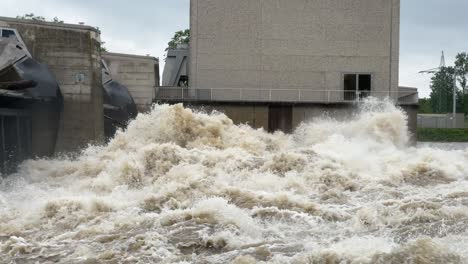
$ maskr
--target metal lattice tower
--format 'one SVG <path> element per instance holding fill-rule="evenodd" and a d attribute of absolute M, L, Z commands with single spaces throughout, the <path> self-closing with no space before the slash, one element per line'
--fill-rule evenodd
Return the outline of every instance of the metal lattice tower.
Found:
<path fill-rule="evenodd" d="M 456 126 L 456 100 L 457 82 L 457 78 L 456 74 L 454 74 L 453 93 L 453 117 L 452 115 L 453 128 L 457 127 Z M 437 68 L 436 68 L 418 72 L 421 73 L 428 73 L 433 74 L 438 72 L 442 70 L 441 69 L 446 67 L 444 51 L 442 51 L 442 53 L 439 67 Z"/>
<path fill-rule="evenodd" d="M 440 63 L 439 69 L 445 67 L 446 67 L 444 52 L 443 50 L 442 53 Z"/>
<path fill-rule="evenodd" d="M 442 53 L 439 67 L 427 70 L 421 71 L 418 73 L 435 73 L 440 71 L 442 67 L 443 68 L 447 66 L 446 65 L 444 51 L 442 51 Z"/>

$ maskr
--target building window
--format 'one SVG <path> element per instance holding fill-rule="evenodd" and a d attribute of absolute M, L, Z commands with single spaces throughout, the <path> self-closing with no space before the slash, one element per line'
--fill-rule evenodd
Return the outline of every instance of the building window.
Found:
<path fill-rule="evenodd" d="M 372 86 L 372 78 L 371 74 L 344 74 L 344 99 L 348 101 L 352 101 L 364 98 L 370 95 L 370 93 Z"/>
<path fill-rule="evenodd" d="M 180 87 L 188 87 L 188 76 L 184 75 L 181 75 L 178 82 L 177 86 Z"/>
<path fill-rule="evenodd" d="M 14 31 L 13 30 L 3 29 L 1 33 L 1 36 L 4 38 L 16 37 L 16 35 Z"/>

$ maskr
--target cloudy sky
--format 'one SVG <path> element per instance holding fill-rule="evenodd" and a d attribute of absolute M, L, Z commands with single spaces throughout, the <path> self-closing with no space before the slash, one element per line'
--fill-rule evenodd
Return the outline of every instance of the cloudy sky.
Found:
<path fill-rule="evenodd" d="M 102 40 L 106 42 L 105 46 L 111 51 L 116 52 L 144 55 L 149 54 L 153 56 L 163 58 L 167 43 L 175 31 L 189 27 L 189 0 L 136 0 L 132 1 L 118 0 L 1 0 L 0 15 L 12 17 L 28 13 L 32 13 L 51 19 L 56 16 L 68 23 L 84 22 L 88 25 L 99 27 L 102 32 Z M 439 66 L 441 50 L 445 51 L 447 65 L 452 65 L 455 55 L 459 52 L 468 50 L 468 0 L 401 0 L 401 39 L 400 62 L 400 85 L 418 87 L 422 97 L 428 96 L 430 76 L 418 74 L 420 70 L 432 68 Z"/>

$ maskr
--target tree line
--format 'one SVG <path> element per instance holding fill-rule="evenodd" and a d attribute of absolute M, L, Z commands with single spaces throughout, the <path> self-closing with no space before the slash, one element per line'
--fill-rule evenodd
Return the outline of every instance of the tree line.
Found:
<path fill-rule="evenodd" d="M 468 54 L 464 52 L 457 54 L 454 66 L 444 67 L 440 68 L 432 77 L 430 86 L 431 92 L 429 98 L 420 99 L 420 113 L 449 113 L 453 112 L 453 95 L 454 91 L 453 87 L 456 86 L 455 94 L 456 93 L 457 112 L 468 115 L 468 70 Z"/>

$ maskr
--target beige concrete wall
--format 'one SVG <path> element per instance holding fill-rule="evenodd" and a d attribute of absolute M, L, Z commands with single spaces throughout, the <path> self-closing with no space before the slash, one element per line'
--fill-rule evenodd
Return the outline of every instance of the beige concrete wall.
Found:
<path fill-rule="evenodd" d="M 209 113 L 215 110 L 219 112 L 223 113 L 231 119 L 236 124 L 245 124 L 249 125 L 254 128 L 263 128 L 268 131 L 268 106 L 256 105 L 249 105 L 227 104 L 211 104 L 209 105 L 189 105 L 188 107 L 195 109 L 202 110 Z"/>
<path fill-rule="evenodd" d="M 349 119 L 353 115 L 356 110 L 352 104 L 336 105 L 317 105 L 297 106 L 293 107 L 293 127 L 296 128 L 303 122 L 311 122 L 317 118 L 323 118 L 330 117 L 337 120 L 342 121 Z"/>
<path fill-rule="evenodd" d="M 224 113 L 228 116 L 233 120 L 235 124 L 247 124 L 255 128 L 263 128 L 268 131 L 268 106 L 243 105 L 241 106 L 220 106 L 216 107 L 216 111 L 217 110 Z"/>
<path fill-rule="evenodd" d="M 106 53 L 108 52 L 102 54 L 103 58 L 106 62 L 108 66 L 113 79 L 126 86 L 129 90 L 137 105 L 139 111 L 143 112 L 150 109 L 155 95 L 155 87 L 159 87 L 159 61 L 157 58 L 148 56 L 142 56 L 114 53 Z"/>
<path fill-rule="evenodd" d="M 373 77 L 373 89 L 377 91 L 398 91 L 399 21 L 400 0 L 351 0 L 341 1 L 319 0 L 314 1 L 290 0 L 191 0 L 191 86 L 197 88 L 237 88 L 260 89 L 278 89 L 343 90 L 343 73 L 371 73 Z"/>
<path fill-rule="evenodd" d="M 270 132 L 269 119 L 272 114 L 270 110 L 270 106 L 263 104 L 261 105 L 253 103 L 240 104 L 230 103 L 220 103 L 216 104 L 190 104 L 185 106 L 193 109 L 202 110 L 209 113 L 215 110 L 224 113 L 236 124 L 247 124 L 255 128 L 262 128 Z M 331 118 L 340 121 L 345 121 L 350 119 L 358 110 L 355 104 L 308 104 L 306 105 L 289 105 L 292 108 L 292 120 L 287 117 L 283 116 L 284 120 L 291 120 L 291 126 L 293 131 L 305 122 L 313 122 L 318 118 Z M 411 145 L 416 143 L 417 117 L 418 107 L 414 105 L 403 105 L 399 106 L 404 110 L 408 117 L 408 128 L 411 136 L 410 141 Z M 288 105 L 279 104 L 275 106 L 283 106 L 288 107 Z M 279 117 L 273 115 L 273 117 Z"/>
<path fill-rule="evenodd" d="M 104 132 L 103 123 L 103 101 L 101 79 L 100 34 L 96 29 L 86 26 L 41 22 L 37 22 L 7 18 L 0 18 L 0 26 L 13 28 L 17 29 L 34 59 L 47 65 L 57 80 L 64 98 L 64 108 L 60 118 L 59 131 L 56 147 L 56 152 L 74 151 L 92 142 L 102 142 Z"/>

